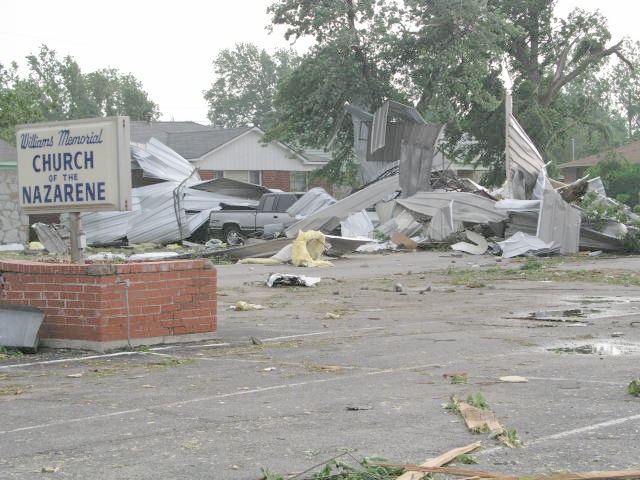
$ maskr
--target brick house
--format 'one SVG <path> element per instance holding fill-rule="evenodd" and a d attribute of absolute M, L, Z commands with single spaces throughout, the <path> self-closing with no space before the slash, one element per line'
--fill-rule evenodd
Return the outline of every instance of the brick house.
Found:
<path fill-rule="evenodd" d="M 623 158 L 632 163 L 640 163 L 640 141 L 636 141 L 601 153 L 578 159 L 558 165 L 560 171 L 564 181 L 568 183 L 572 182 L 584 176 L 587 169 L 602 161 L 617 158 Z"/>
<path fill-rule="evenodd" d="M 309 186 L 309 173 L 327 164 L 328 158 L 316 155 L 300 155 L 282 143 L 277 142 L 263 143 L 264 132 L 256 127 L 243 127 L 231 129 L 218 129 L 192 122 L 157 122 L 131 121 L 131 142 L 146 143 L 153 137 L 169 147 L 196 166 L 202 179 L 225 178 L 247 182 L 285 191 L 306 191 Z M 134 185 L 138 183 L 134 171 Z"/>

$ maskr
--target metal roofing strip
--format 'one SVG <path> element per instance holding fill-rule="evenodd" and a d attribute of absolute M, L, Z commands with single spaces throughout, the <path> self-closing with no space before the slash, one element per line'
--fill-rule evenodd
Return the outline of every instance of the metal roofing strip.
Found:
<path fill-rule="evenodd" d="M 513 115 L 510 118 L 509 127 L 508 129 L 510 154 L 512 162 L 530 174 L 537 175 L 540 170 L 545 167 L 544 160 L 531 140 Z"/>
<path fill-rule="evenodd" d="M 192 177 L 191 183 L 201 180 L 194 166 L 177 153 L 154 138 L 151 138 L 145 146 L 131 145 L 131 154 L 138 164 L 148 176 L 165 180 L 174 181 L 183 181 L 185 178 Z"/>
<path fill-rule="evenodd" d="M 372 205 L 381 200 L 386 196 L 393 194 L 399 189 L 399 184 L 398 175 L 381 180 L 358 191 L 332 205 L 318 211 L 295 223 L 286 229 L 285 233 L 288 238 L 292 238 L 297 236 L 298 232 L 309 230 L 312 225 L 316 229 L 323 230 L 330 224 L 334 224 L 337 218 L 338 222 L 351 214 L 359 211 Z"/>
<path fill-rule="evenodd" d="M 560 254 L 578 253 L 579 248 L 579 244 L 581 220 L 581 212 L 563 200 L 560 194 L 553 189 L 549 188 L 544 191 L 543 198 L 541 203 L 536 236 L 546 242 L 554 242 L 560 244 Z"/>
<path fill-rule="evenodd" d="M 387 122 L 389 107 L 389 101 L 386 101 L 378 108 L 374 114 L 370 137 L 370 152 L 372 153 L 384 147 L 386 143 L 386 136 Z"/>
<path fill-rule="evenodd" d="M 430 217 L 437 215 L 442 208 L 447 208 L 452 200 L 453 202 L 453 221 L 464 221 L 476 223 L 486 223 L 490 221 L 497 222 L 502 221 L 508 218 L 504 212 L 498 211 L 495 207 L 495 201 L 469 192 L 419 192 L 412 196 L 404 199 L 397 199 L 396 202 L 405 208 L 418 214 Z"/>

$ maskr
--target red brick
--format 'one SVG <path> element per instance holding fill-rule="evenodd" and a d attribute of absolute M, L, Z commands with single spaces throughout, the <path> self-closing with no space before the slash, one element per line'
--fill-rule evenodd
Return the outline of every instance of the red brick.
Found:
<path fill-rule="evenodd" d="M 136 338 L 141 338 L 215 331 L 217 326 L 216 309 L 217 305 L 216 292 L 217 273 L 211 262 L 205 259 L 162 262 L 150 262 L 135 264 L 122 264 L 106 267 L 79 265 L 50 264 L 24 261 L 0 261 L 5 283 L 0 299 L 0 303 L 10 303 L 36 306 L 45 310 L 46 317 L 41 330 L 41 338 L 84 340 L 97 342 L 126 339 L 128 315 L 131 319 L 131 329 L 136 332 Z M 129 286 L 125 287 L 124 281 L 129 281 Z M 163 326 L 168 321 L 171 328 Z M 126 303 L 127 295 L 129 300 L 128 310 Z"/>

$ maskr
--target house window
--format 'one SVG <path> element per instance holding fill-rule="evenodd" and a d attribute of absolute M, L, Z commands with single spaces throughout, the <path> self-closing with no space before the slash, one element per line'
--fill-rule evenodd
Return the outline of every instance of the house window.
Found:
<path fill-rule="evenodd" d="M 224 178 L 224 171 L 214 171 L 213 174 L 213 179 L 219 179 Z"/>
<path fill-rule="evenodd" d="M 248 182 L 256 185 L 260 185 L 262 184 L 261 179 L 261 171 L 248 171 Z"/>
<path fill-rule="evenodd" d="M 290 188 L 292 192 L 296 192 L 307 191 L 308 187 L 308 172 L 301 172 L 291 172 L 290 179 Z"/>

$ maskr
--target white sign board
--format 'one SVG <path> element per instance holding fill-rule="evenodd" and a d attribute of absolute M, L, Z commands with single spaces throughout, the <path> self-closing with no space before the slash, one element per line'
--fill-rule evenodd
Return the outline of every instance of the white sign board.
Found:
<path fill-rule="evenodd" d="M 26 213 L 53 213 L 108 210 L 113 211 L 131 210 L 131 184 L 130 129 L 129 118 L 125 116 L 23 125 L 16 126 L 19 198 L 20 207 Z"/>

